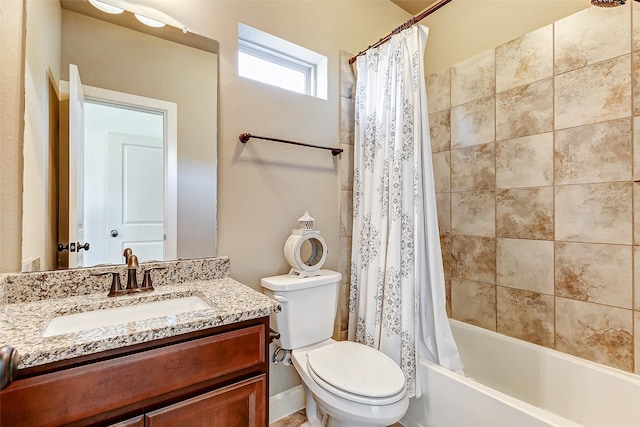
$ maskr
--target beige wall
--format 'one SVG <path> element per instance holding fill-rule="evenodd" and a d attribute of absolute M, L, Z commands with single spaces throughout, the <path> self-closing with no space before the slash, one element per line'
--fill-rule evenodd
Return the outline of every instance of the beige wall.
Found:
<path fill-rule="evenodd" d="M 62 10 L 62 78 L 67 81 L 69 63 L 77 64 L 83 84 L 176 103 L 178 111 L 178 145 L 177 149 L 178 197 L 178 237 L 177 254 L 179 258 L 207 257 L 216 255 L 216 164 L 217 103 L 218 93 L 217 77 L 218 57 L 214 54 L 147 35 L 67 10 Z"/>
<path fill-rule="evenodd" d="M 640 374 L 640 279 L 636 262 L 640 261 L 640 231 L 634 219 L 638 214 L 640 137 L 638 133 L 640 97 L 635 87 L 640 77 L 640 3 L 629 2 L 623 7 L 608 9 L 592 7 L 545 26 L 522 37 L 477 54 L 427 77 L 434 169 L 443 255 L 449 290 L 449 310 L 453 318 L 620 369 Z"/>
<path fill-rule="evenodd" d="M 24 1 L 18 1 L 4 2 L 0 6 L 0 57 L 2 61 L 0 68 L 0 142 L 0 273 L 18 271 L 20 267 L 21 253 L 22 195 L 22 157 L 24 122 L 22 118 L 24 109 L 24 70 L 23 66 L 24 46 Z"/>
<path fill-rule="evenodd" d="M 425 53 L 425 70 L 427 75 L 481 52 L 501 44 L 590 6 L 589 0 L 454 0 L 421 22 L 430 28 L 429 37 Z"/>

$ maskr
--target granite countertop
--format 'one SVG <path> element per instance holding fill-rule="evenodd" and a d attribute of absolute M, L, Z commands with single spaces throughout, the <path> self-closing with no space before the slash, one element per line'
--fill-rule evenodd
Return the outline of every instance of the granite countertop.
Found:
<path fill-rule="evenodd" d="M 28 368 L 63 360 L 192 332 L 266 316 L 280 310 L 280 304 L 257 291 L 226 276 L 186 281 L 176 284 L 156 285 L 154 291 L 131 294 L 110 298 L 104 292 L 58 298 L 29 299 L 0 305 L 0 343 L 12 345 L 19 353 L 19 369 Z M 41 333 L 51 319 L 63 315 L 95 310 L 190 296 L 200 297 L 212 307 L 207 309 L 91 329 L 42 338 Z"/>

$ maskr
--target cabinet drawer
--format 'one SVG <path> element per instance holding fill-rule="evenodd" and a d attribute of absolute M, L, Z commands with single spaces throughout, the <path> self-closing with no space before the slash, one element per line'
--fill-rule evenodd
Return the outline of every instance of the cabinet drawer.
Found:
<path fill-rule="evenodd" d="M 145 427 L 153 427 L 187 426 L 196 427 L 262 427 L 266 425 L 265 415 L 266 393 L 266 375 L 254 378 L 194 397 L 179 403 L 151 412 L 145 416 Z"/>
<path fill-rule="evenodd" d="M 233 378 L 233 372 L 252 370 L 260 371 L 266 358 L 265 325 L 260 324 L 165 347 L 17 381 L 0 392 L 0 425 L 14 426 L 57 425 L 90 418 L 95 422 L 109 417 L 109 410 L 117 416 L 119 410 L 126 411 L 142 404 L 156 404 L 166 398 L 173 399 L 201 388 L 215 384 L 215 379 L 226 380 Z"/>

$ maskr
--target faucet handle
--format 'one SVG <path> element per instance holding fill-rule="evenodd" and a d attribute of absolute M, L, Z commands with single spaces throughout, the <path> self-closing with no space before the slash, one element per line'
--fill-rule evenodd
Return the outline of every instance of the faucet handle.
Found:
<path fill-rule="evenodd" d="M 105 275 L 112 274 L 112 278 L 110 290 L 107 296 L 110 297 L 116 296 L 120 292 L 123 290 L 120 280 L 120 276 L 119 272 L 115 271 L 108 271 L 100 273 L 91 273 L 92 275 L 97 276 L 101 276 Z"/>
<path fill-rule="evenodd" d="M 145 269 L 143 276 L 143 281 L 140 287 L 144 290 L 154 290 L 151 277 L 151 271 L 156 270 L 165 270 L 168 268 L 166 267 L 155 267 L 151 268 Z"/>
<path fill-rule="evenodd" d="M 123 257 L 125 258 L 125 262 L 127 262 L 128 264 L 129 257 L 133 255 L 133 252 L 131 248 L 125 248 L 123 252 Z"/>

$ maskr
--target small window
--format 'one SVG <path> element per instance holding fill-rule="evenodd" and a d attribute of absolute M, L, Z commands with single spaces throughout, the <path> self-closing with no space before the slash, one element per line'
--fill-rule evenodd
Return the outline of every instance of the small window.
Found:
<path fill-rule="evenodd" d="M 239 23 L 238 32 L 238 72 L 240 76 L 276 86 L 285 89 L 327 100 L 327 58 L 324 56 L 292 43 L 246 25 Z"/>

